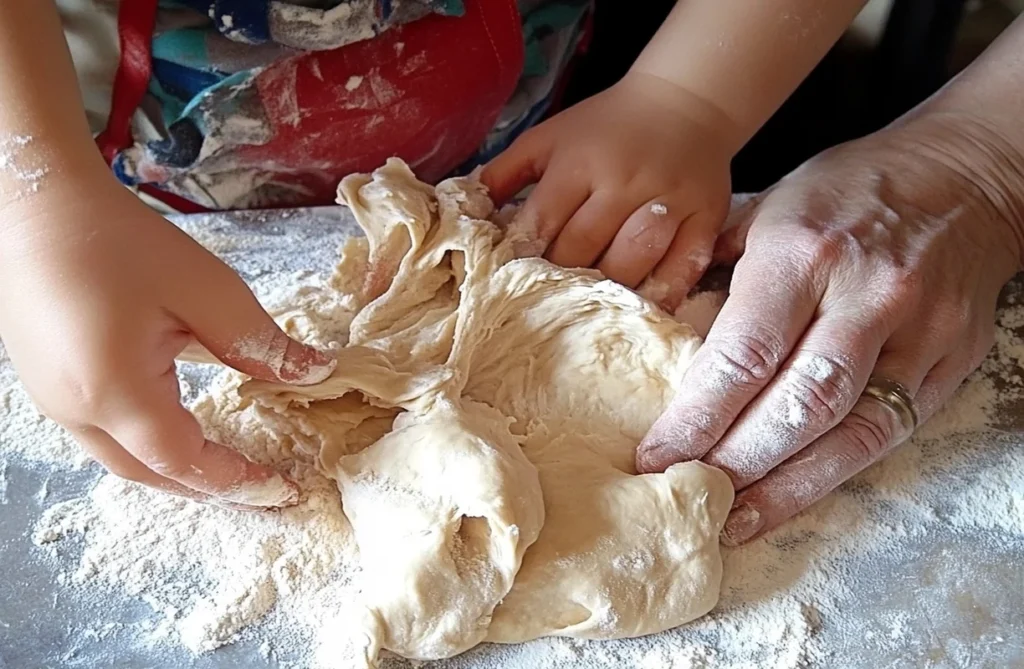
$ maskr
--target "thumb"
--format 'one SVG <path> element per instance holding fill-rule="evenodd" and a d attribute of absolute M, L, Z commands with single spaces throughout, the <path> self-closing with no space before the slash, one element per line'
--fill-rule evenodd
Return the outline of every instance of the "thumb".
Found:
<path fill-rule="evenodd" d="M 297 385 L 314 385 L 328 378 L 336 366 L 335 357 L 293 339 L 280 329 L 239 276 L 218 260 L 210 258 L 216 264 L 211 271 L 194 273 L 193 277 L 206 276 L 200 285 L 183 286 L 175 302 L 175 315 L 182 320 L 197 342 L 223 363 L 254 378 Z"/>
<path fill-rule="evenodd" d="M 730 210 L 715 245 L 712 258 L 712 266 L 734 265 L 744 253 L 747 235 L 760 205 L 769 193 L 770 189 L 758 194 L 733 194 L 731 203 Z"/>

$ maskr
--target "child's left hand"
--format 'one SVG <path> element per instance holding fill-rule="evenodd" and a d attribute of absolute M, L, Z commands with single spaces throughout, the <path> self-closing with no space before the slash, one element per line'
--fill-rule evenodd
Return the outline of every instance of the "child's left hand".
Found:
<path fill-rule="evenodd" d="M 707 269 L 716 238 L 728 211 L 731 189 L 729 166 L 734 151 L 728 119 L 712 105 L 661 77 L 635 72 L 611 88 L 559 114 L 521 136 L 508 150 L 488 164 L 481 177 L 499 204 L 533 183 L 537 183 L 516 220 L 539 239 L 535 253 L 563 266 L 595 266 L 607 276 L 635 289 L 673 310 Z"/>

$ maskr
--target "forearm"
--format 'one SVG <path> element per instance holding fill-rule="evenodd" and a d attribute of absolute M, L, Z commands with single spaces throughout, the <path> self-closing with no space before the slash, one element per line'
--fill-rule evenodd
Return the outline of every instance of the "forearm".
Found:
<path fill-rule="evenodd" d="M 658 76 L 674 83 L 719 112 L 724 134 L 734 151 L 738 150 L 782 104 L 840 37 L 866 2 L 862 0 L 680 0 L 634 66 L 634 70 Z"/>
<path fill-rule="evenodd" d="M 91 137 L 77 84 L 75 73 L 55 4 L 50 0 L 2 0 L 0 4 L 0 207 L 31 198 L 72 174 L 103 170 L 103 165 Z"/>

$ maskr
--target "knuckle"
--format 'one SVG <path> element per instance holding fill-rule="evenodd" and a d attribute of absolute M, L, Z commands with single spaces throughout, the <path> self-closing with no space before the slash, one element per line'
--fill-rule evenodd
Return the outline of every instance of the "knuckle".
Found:
<path fill-rule="evenodd" d="M 807 234 L 801 235 L 801 244 L 812 263 L 817 266 L 831 267 L 836 265 L 843 259 L 849 256 L 851 250 L 857 244 L 849 233 L 842 230 L 826 229 L 814 234 Z"/>
<path fill-rule="evenodd" d="M 735 335 L 719 343 L 711 349 L 711 365 L 718 375 L 737 385 L 746 386 L 761 386 L 773 377 L 777 372 L 784 347 L 780 337 L 765 332 L 758 334 Z"/>
<path fill-rule="evenodd" d="M 945 300 L 932 308 L 933 319 L 938 327 L 944 334 L 959 337 L 970 330 L 974 319 L 974 306 L 970 300 L 952 300 Z"/>
<path fill-rule="evenodd" d="M 904 268 L 889 267 L 881 272 L 882 279 L 880 284 L 876 282 L 874 291 L 878 296 L 873 314 L 892 327 L 907 319 L 909 313 L 913 313 L 919 309 L 924 299 L 925 291 L 923 281 L 919 275 Z M 934 314 L 927 316 L 928 320 L 934 320 Z"/>
<path fill-rule="evenodd" d="M 580 250 L 591 254 L 595 249 L 600 250 L 606 246 L 608 241 L 607 236 L 600 226 L 588 221 L 577 229 L 573 230 L 569 233 L 570 237 L 567 241 L 571 242 L 573 246 Z"/>
<path fill-rule="evenodd" d="M 787 403 L 785 419 L 788 425 L 795 429 L 817 431 L 835 424 L 842 416 L 842 410 L 837 401 L 831 401 L 821 392 L 821 388 L 814 383 L 814 387 L 806 386 L 796 389 L 791 389 L 786 398 Z"/>
<path fill-rule="evenodd" d="M 826 428 L 836 424 L 852 407 L 854 399 L 854 374 L 846 363 L 834 357 L 815 355 L 798 357 L 786 372 L 786 384 L 790 390 L 790 398 L 801 411 L 800 417 L 807 416 L 807 427 Z"/>
<path fill-rule="evenodd" d="M 190 463 L 184 459 L 179 457 L 170 457 L 162 453 L 160 456 L 152 459 L 146 463 L 150 470 L 159 475 L 172 480 L 179 480 L 188 475 L 191 471 Z"/>
<path fill-rule="evenodd" d="M 894 298 L 905 306 L 907 302 L 917 303 L 921 301 L 925 291 L 923 278 L 920 273 L 907 268 L 890 268 L 888 272 L 891 276 L 890 284 Z"/>
<path fill-rule="evenodd" d="M 852 455 L 860 462 L 871 462 L 884 454 L 893 441 L 894 430 L 892 425 L 885 421 L 876 421 L 852 412 L 847 418 L 842 427 L 841 435 Z"/>
<path fill-rule="evenodd" d="M 659 435 L 659 442 L 678 451 L 688 451 L 696 449 L 709 447 L 718 441 L 720 435 L 714 428 L 714 422 L 712 418 L 704 413 L 687 408 L 674 412 L 671 416 L 671 423 Z"/>

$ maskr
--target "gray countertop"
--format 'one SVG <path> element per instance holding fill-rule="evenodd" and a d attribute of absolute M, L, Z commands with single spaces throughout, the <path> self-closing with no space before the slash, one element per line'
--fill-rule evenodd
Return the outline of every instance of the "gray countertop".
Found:
<path fill-rule="evenodd" d="M 953 530 L 939 522 L 928 531 L 894 535 L 894 548 L 872 552 L 869 557 L 834 558 L 827 573 L 845 585 L 825 616 L 810 615 L 815 652 L 799 654 L 786 666 L 901 667 L 1024 667 L 1024 517 L 1017 533 L 982 527 Z M 260 638 L 244 634 L 236 643 L 197 658 L 174 646 L 155 651 L 135 643 L 133 639 L 152 612 L 142 601 L 114 592 L 104 599 L 80 599 L 57 583 L 57 575 L 75 561 L 74 547 L 61 554 L 67 565 L 45 558 L 31 540 L 32 529 L 46 506 L 79 496 L 99 479 L 102 471 L 94 465 L 80 471 L 50 470 L 14 458 L 0 462 L 0 669 L 47 667 L 271 667 L 289 662 L 287 648 L 268 660 L 259 652 Z M 285 212 L 187 217 L 175 221 L 234 266 L 259 295 L 274 274 L 333 267 L 340 241 L 356 231 L 350 215 L 339 207 Z M 689 638 L 716 651 L 698 660 L 683 658 L 644 662 L 641 669 L 679 669 L 692 666 L 767 666 L 768 660 L 751 662 L 749 653 L 732 658 L 727 636 L 746 633 L 743 614 L 732 614 L 732 623 L 682 629 L 636 642 L 613 642 L 609 648 L 643 643 L 645 648 Z M 1000 458 L 1022 448 L 1024 420 L 1019 410 L 1005 412 L 1000 431 L 961 443 L 950 494 L 975 474 L 1000 465 Z M 430 668 L 530 667 L 517 648 L 484 647 Z M 864 509 L 883 511 L 887 500 L 873 490 L 870 477 L 845 486 L 842 495 L 867 499 Z M 574 668 L 612 666 L 598 663 L 585 647 L 564 642 L 563 647 L 576 649 L 551 666 Z M 790 597 L 790 580 L 799 580 L 804 565 L 793 564 L 780 576 L 777 585 L 759 597 Z M 742 603 L 738 584 L 723 605 L 731 611 L 757 605 L 752 594 Z M 185 372 L 193 386 L 202 387 L 203 374 L 190 366 Z M 940 478 L 922 475 L 920 487 L 947 485 Z M 738 555 L 725 566 L 743 564 Z M 43 487 L 49 491 L 44 500 L 38 493 Z M 857 524 L 851 521 L 850 533 L 858 532 Z M 924 457 L 936 457 L 923 446 Z M 942 503 L 933 510 L 942 517 Z"/>

